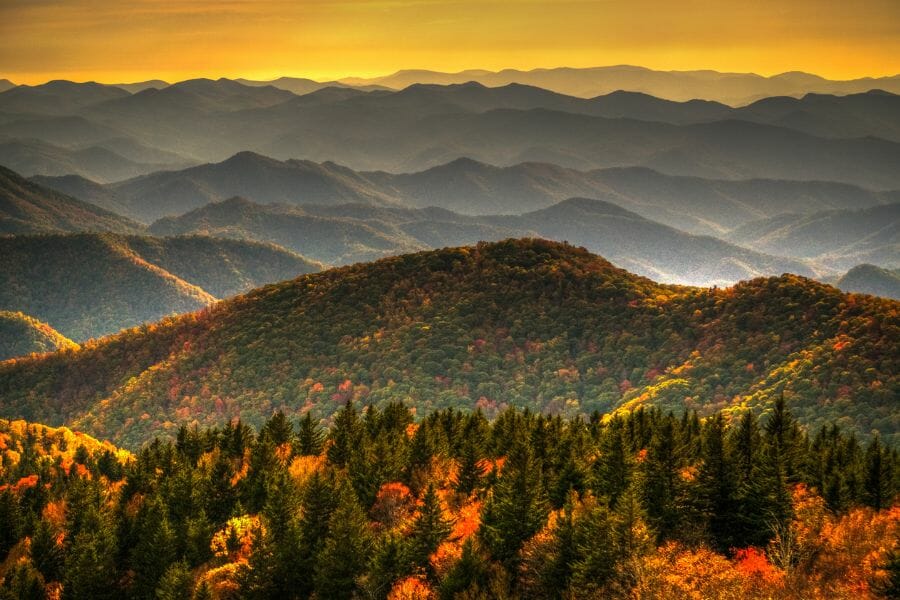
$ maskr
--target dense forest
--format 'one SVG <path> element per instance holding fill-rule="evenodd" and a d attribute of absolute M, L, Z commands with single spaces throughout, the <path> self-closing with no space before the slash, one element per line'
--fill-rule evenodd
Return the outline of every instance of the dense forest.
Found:
<path fill-rule="evenodd" d="M 398 403 L 360 409 L 348 400 L 326 432 L 308 413 L 295 423 L 278 411 L 256 432 L 239 420 L 217 429 L 180 428 L 174 441 L 153 441 L 134 455 L 78 433 L 21 422 L 0 421 L 0 597 L 13 599 L 388 598 L 392 599 L 563 598 L 895 598 L 900 591 L 900 510 L 895 501 L 900 481 L 900 456 L 876 437 L 866 444 L 830 425 L 808 435 L 779 399 L 765 421 L 748 412 L 729 418 L 719 412 L 704 419 L 643 408 L 618 416 L 565 419 L 509 409 L 490 422 L 482 413 L 440 409 L 415 424 L 412 411 Z"/>
<path fill-rule="evenodd" d="M 661 285 L 622 270 L 583 249 L 549 241 L 524 239 L 418 253 L 311 274 L 256 290 L 197 312 L 81 345 L 82 349 L 0 363 L 0 416 L 68 426 L 133 449 L 159 435 L 174 438 L 180 425 L 221 426 L 235 418 L 257 428 L 277 409 L 294 418 L 310 411 L 316 419 L 330 419 L 347 399 L 381 407 L 398 400 L 417 410 L 420 417 L 440 409 L 482 410 L 489 419 L 510 407 L 569 417 L 654 406 L 677 413 L 753 410 L 764 417 L 782 395 L 800 422 L 814 429 L 833 421 L 864 439 L 879 431 L 886 443 L 896 444 L 900 423 L 896 406 L 900 386 L 900 303 L 886 299 L 852 294 L 794 275 L 750 280 L 726 289 L 703 289 Z"/>

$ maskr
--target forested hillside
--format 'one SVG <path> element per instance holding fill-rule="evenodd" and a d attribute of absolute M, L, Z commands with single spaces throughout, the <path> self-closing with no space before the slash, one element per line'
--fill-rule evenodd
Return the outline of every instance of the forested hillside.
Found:
<path fill-rule="evenodd" d="M 832 426 L 807 434 L 780 401 L 761 422 L 749 411 L 728 424 L 720 413 L 703 420 L 643 409 L 610 419 L 570 420 L 507 409 L 491 423 L 481 414 L 442 409 L 414 424 L 414 414 L 396 402 L 363 411 L 347 401 L 326 432 L 308 413 L 296 424 L 279 412 L 268 418 L 257 434 L 240 421 L 215 430 L 179 429 L 175 441 L 151 443 L 134 456 L 71 431 L 0 420 L 0 596 L 4 598 L 178 599 L 349 598 L 448 600 L 465 598 L 612 599 L 639 598 L 894 598 L 900 587 L 900 564 L 890 549 L 900 531 L 900 515 L 895 504 L 900 459 L 876 438 L 864 444 Z"/>
<path fill-rule="evenodd" d="M 33 353 L 42 353 L 65 349 L 77 349 L 77 345 L 46 324 L 20 312 L 0 311 L 0 361 Z"/>
<path fill-rule="evenodd" d="M 553 414 L 573 415 L 657 405 L 667 410 L 739 411 L 749 407 L 763 414 L 782 395 L 803 425 L 814 427 L 837 420 L 855 434 L 867 437 L 877 430 L 894 441 L 900 428 L 895 404 L 900 390 L 898 302 L 851 294 L 796 276 L 755 279 L 724 290 L 663 286 L 623 271 L 582 249 L 543 240 L 510 240 L 502 242 L 413 254 L 327 271 L 260 289 L 187 316 L 135 330 L 84 347 L 78 352 L 17 361 L 0 366 L 0 416 L 71 424 L 87 432 L 134 448 L 157 434 L 174 435 L 179 424 L 220 425 L 237 416 L 256 426 L 275 409 L 327 418 L 349 398 L 380 406 L 400 399 L 423 415 L 441 408 L 481 409 L 491 417 L 508 405 Z"/>
<path fill-rule="evenodd" d="M 319 270 L 320 266 L 284 249 L 258 243 L 202 237 L 158 238 L 85 233 L 64 235 L 18 236 L 0 239 L 0 309 L 24 312 L 48 323 L 64 335 L 78 341 L 111 333 L 174 314 L 192 311 L 211 304 L 218 298 L 233 295 L 264 284 Z"/>

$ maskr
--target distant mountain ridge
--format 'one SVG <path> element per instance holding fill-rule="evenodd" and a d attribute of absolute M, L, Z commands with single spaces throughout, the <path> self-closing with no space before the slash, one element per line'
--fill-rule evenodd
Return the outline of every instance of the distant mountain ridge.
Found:
<path fill-rule="evenodd" d="M 775 275 L 787 272 L 808 276 L 817 275 L 813 268 L 799 261 L 761 254 L 711 237 L 690 235 L 668 226 L 647 219 L 613 204 L 599 200 L 580 198 L 568 199 L 544 209 L 519 215 L 466 216 L 441 209 L 414 209 L 345 204 L 334 206 L 308 206 L 260 205 L 239 197 L 208 205 L 179 217 L 161 219 L 149 228 L 154 235 L 204 234 L 274 242 L 314 259 L 333 264 L 348 264 L 418 250 L 527 236 L 574 243 L 606 256 L 617 265 L 661 281 L 698 285 L 721 285 L 761 275 Z"/>
<path fill-rule="evenodd" d="M 845 274 L 835 281 L 835 286 L 845 291 L 875 295 L 900 301 L 900 269 L 887 270 L 867 263 L 852 268 Z"/>
<path fill-rule="evenodd" d="M 620 90 L 640 92 L 663 98 L 681 101 L 699 98 L 718 101 L 734 105 L 744 105 L 766 96 L 795 96 L 813 92 L 840 94 L 857 93 L 879 88 L 900 94 L 900 76 L 834 81 L 807 73 L 791 72 L 765 77 L 750 73 L 722 73 L 710 70 L 686 71 L 660 71 L 636 66 L 620 65 L 589 68 L 550 68 L 525 71 L 510 68 L 496 72 L 480 70 L 469 70 L 456 73 L 446 73 L 424 70 L 403 70 L 387 76 L 368 78 L 349 77 L 341 80 L 344 84 L 359 85 L 379 85 L 399 89 L 415 83 L 453 84 L 474 81 L 493 86 L 516 83 L 536 86 L 571 95 L 589 98 Z"/>

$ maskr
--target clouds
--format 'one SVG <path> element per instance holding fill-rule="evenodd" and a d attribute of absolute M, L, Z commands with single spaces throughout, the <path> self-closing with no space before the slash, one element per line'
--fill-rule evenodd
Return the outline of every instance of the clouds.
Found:
<path fill-rule="evenodd" d="M 5 0 L 0 6 L 0 75 L 20 81 L 40 81 L 57 75 L 82 79 L 137 79 L 161 76 L 173 79 L 202 75 L 306 74 L 319 77 L 380 73 L 408 67 L 458 70 L 473 67 L 489 68 L 638 63 L 657 68 L 691 69 L 700 67 L 765 72 L 805 69 L 831 76 L 900 73 L 900 3 L 893 0 L 864 0 L 852 3 L 815 0 L 736 2 L 633 0 L 627 3 L 609 0 L 411 0 L 131 0 L 127 3 L 96 0 Z"/>

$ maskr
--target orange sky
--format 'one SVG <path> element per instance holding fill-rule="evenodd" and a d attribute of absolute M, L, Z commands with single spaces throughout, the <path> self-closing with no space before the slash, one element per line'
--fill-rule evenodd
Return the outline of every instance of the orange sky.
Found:
<path fill-rule="evenodd" d="M 452 71 L 478 67 L 486 69 L 633 64 L 662 69 L 710 69 L 771 74 L 802 69 L 835 79 L 900 74 L 900 0 L 745 0 L 741 2 L 715 2 L 695 0 L 501 0 L 219 0 L 0 0 L 0 75 L 17 83 L 38 83 L 54 78 L 123 82 L 157 78 L 173 81 L 200 76 L 270 78 L 281 75 L 307 76 L 318 79 L 386 74 L 405 67 Z"/>

